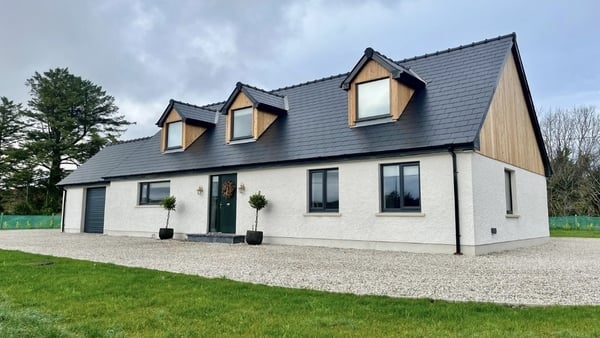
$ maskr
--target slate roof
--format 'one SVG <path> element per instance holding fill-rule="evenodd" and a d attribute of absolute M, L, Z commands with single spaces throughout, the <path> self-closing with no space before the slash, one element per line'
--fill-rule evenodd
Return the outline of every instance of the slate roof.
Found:
<path fill-rule="evenodd" d="M 374 60 L 389 72 L 392 74 L 392 78 L 396 79 L 415 89 L 423 88 L 426 84 L 426 81 L 417 74 L 411 69 L 401 64 L 397 63 L 369 47 L 365 51 L 363 56 L 344 80 L 341 85 L 342 89 L 349 90 L 350 88 L 350 84 L 354 78 L 355 78 L 366 63 L 370 60 Z"/>
<path fill-rule="evenodd" d="M 103 178 L 104 174 L 109 172 L 116 167 L 128 160 L 129 155 L 135 152 L 138 148 L 143 146 L 152 137 L 143 138 L 111 144 L 107 146 L 100 151 L 60 182 L 60 185 L 83 184 L 91 184 L 104 182 Z"/>
<path fill-rule="evenodd" d="M 254 87 L 238 82 L 236 87 L 220 110 L 222 114 L 226 115 L 230 106 L 240 92 L 244 93 L 249 98 L 253 105 L 259 109 L 261 109 L 275 113 L 283 113 L 287 112 L 286 97 Z"/>
<path fill-rule="evenodd" d="M 160 131 L 148 139 L 108 146 L 60 183 L 61 185 L 82 184 L 121 177 L 164 174 L 189 171 L 200 172 L 212 172 L 235 169 L 244 166 L 290 163 L 301 161 L 323 161 L 329 159 L 341 159 L 359 156 L 377 156 L 410 152 L 448 151 L 449 146 L 457 149 L 476 149 L 480 130 L 507 57 L 516 51 L 516 36 L 511 34 L 465 46 L 403 60 L 396 63 L 411 70 L 427 81 L 426 87 L 416 91 L 398 121 L 362 127 L 350 128 L 348 124 L 347 92 L 339 86 L 350 73 L 343 74 L 271 91 L 264 96 L 260 90 L 242 85 L 235 88 L 246 88 L 253 97 L 266 101 L 273 97 L 287 97 L 289 112 L 278 117 L 255 143 L 225 144 L 225 119 L 220 119 L 214 128 L 210 128 L 184 152 L 160 153 Z M 225 103 L 204 106 L 206 110 L 220 111 Z M 111 164 L 96 165 L 106 158 L 111 158 Z"/>
<path fill-rule="evenodd" d="M 217 112 L 206 108 L 197 106 L 187 103 L 178 101 L 171 99 L 167 107 L 155 125 L 162 127 L 163 124 L 168 115 L 173 108 L 177 111 L 182 118 L 183 122 L 193 124 L 209 127 L 215 125 L 217 121 Z"/>

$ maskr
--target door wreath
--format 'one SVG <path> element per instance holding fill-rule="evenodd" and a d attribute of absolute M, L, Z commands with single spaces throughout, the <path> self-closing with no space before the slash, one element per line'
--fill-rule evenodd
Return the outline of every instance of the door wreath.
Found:
<path fill-rule="evenodd" d="M 233 181 L 229 180 L 229 181 L 224 182 L 222 186 L 222 193 L 223 197 L 228 198 L 232 198 L 236 189 L 236 187 Z"/>

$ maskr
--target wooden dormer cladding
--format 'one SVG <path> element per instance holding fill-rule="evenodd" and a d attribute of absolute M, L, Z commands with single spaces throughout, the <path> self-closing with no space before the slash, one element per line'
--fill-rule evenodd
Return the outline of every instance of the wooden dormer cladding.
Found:
<path fill-rule="evenodd" d="M 359 72 L 350 84 L 350 88 L 348 94 L 348 102 L 349 112 L 348 117 L 350 126 L 354 126 L 358 118 L 357 113 L 357 84 L 370 81 L 386 78 L 390 78 L 390 115 L 393 120 L 398 120 L 406 107 L 415 90 L 397 81 L 393 80 L 390 72 L 373 60 L 369 60 Z"/>
<path fill-rule="evenodd" d="M 534 124 L 535 112 L 531 111 L 528 106 L 522 81 L 517 66 L 514 53 L 510 53 L 505 64 L 479 135 L 480 153 L 484 155 L 513 165 L 541 175 L 545 175 L 545 168 L 540 150 L 543 146 L 536 137 Z"/>
<path fill-rule="evenodd" d="M 249 86 L 237 82 L 236 88 L 224 105 L 221 112 L 226 115 L 226 143 L 230 143 L 233 139 L 233 122 L 234 111 L 247 108 L 252 109 L 251 130 L 251 136 L 247 139 L 258 140 L 263 133 L 273 124 L 279 115 L 287 113 L 287 99 L 283 97 Z"/>
<path fill-rule="evenodd" d="M 166 151 L 167 137 L 167 127 L 169 123 L 181 121 L 183 123 L 182 128 L 182 147 L 184 151 L 207 130 L 207 128 L 183 122 L 182 118 L 175 108 L 172 108 L 168 114 L 161 129 L 161 150 L 162 152 Z"/>
<path fill-rule="evenodd" d="M 170 150 L 185 150 L 189 147 L 210 128 L 215 126 L 218 119 L 218 115 L 216 111 L 173 100 L 171 99 L 168 105 L 159 119 L 156 124 L 161 130 L 161 151 L 164 152 Z M 176 137 L 169 137 L 169 126 L 176 128 L 174 130 L 181 134 L 181 140 Z M 172 125 L 180 121 L 180 131 L 178 125 Z M 169 148 L 168 143 L 169 141 L 174 141 Z"/>
<path fill-rule="evenodd" d="M 360 84 L 383 79 L 389 79 L 389 115 L 392 121 L 398 120 L 406 107 L 415 91 L 420 89 L 426 86 L 426 81 L 421 78 L 412 70 L 396 63 L 370 48 L 367 48 L 361 58 L 341 84 L 341 87 L 348 92 L 348 120 L 351 127 L 355 126 L 359 119 L 358 114 L 358 87 Z"/>

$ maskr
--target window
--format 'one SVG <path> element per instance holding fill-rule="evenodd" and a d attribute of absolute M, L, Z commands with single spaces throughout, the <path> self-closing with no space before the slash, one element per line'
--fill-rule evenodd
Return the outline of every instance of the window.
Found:
<path fill-rule="evenodd" d="M 309 212 L 337 212 L 339 209 L 339 189 L 338 184 L 339 178 L 338 169 L 322 169 L 318 170 L 313 170 L 309 171 L 309 186 L 310 190 L 309 195 Z"/>
<path fill-rule="evenodd" d="M 166 148 L 169 149 L 178 148 L 182 147 L 182 121 L 167 123 L 167 143 Z"/>
<path fill-rule="evenodd" d="M 248 138 L 252 137 L 252 107 L 237 110 L 233 110 L 231 119 L 232 125 L 232 139 Z"/>
<path fill-rule="evenodd" d="M 514 199 L 513 192 L 514 182 L 513 184 L 514 178 L 514 171 L 509 170 L 505 169 L 504 173 L 505 179 L 505 188 L 506 210 L 506 215 L 510 215 L 514 214 Z"/>
<path fill-rule="evenodd" d="M 357 84 L 357 110 L 358 108 L 357 117 L 359 119 L 366 119 L 388 115 L 390 114 L 390 87 L 389 78 Z"/>
<path fill-rule="evenodd" d="M 170 195 L 170 181 L 162 181 L 160 182 L 146 182 L 140 183 L 139 205 L 150 205 L 159 204 L 162 199 Z"/>
<path fill-rule="evenodd" d="M 381 197 L 382 211 L 420 211 L 421 206 L 420 201 L 420 169 L 418 163 L 403 163 L 405 164 L 382 165 L 381 170 Z"/>

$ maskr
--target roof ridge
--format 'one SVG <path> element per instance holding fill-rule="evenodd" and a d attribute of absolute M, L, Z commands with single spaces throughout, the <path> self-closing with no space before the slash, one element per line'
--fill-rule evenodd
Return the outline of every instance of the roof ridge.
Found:
<path fill-rule="evenodd" d="M 300 83 L 283 87 L 276 89 L 272 90 L 275 91 L 279 91 L 294 88 L 303 86 L 319 82 L 321 82 L 339 77 L 345 76 L 349 74 L 349 72 L 345 72 L 347 73 L 341 73 L 336 75 L 332 75 L 325 77 L 313 80 Z"/>
<path fill-rule="evenodd" d="M 205 107 L 207 106 L 213 105 L 215 104 L 210 104 L 202 106 L 200 106 L 186 102 L 181 101 L 173 99 L 171 99 L 172 102 L 185 105 L 192 107 L 197 108 L 208 110 L 212 112 L 217 112 L 211 109 Z"/>
<path fill-rule="evenodd" d="M 107 146 L 119 145 L 121 144 L 132 143 L 146 140 L 151 138 L 154 136 L 145 136 L 147 137 L 143 137 L 126 140 L 120 140 L 113 142 L 107 144 Z"/>
<path fill-rule="evenodd" d="M 454 47 L 443 50 L 439 50 L 432 53 L 428 53 L 417 56 L 407 58 L 396 61 L 393 62 L 397 63 L 401 63 L 414 60 L 426 58 L 431 56 L 435 56 L 451 52 L 484 44 L 504 39 L 509 37 L 516 38 L 516 32 L 511 32 L 513 33 L 498 36 L 493 38 L 481 40 L 480 41 L 472 42 L 466 45 L 459 45 L 458 47 Z"/>
<path fill-rule="evenodd" d="M 274 95 L 283 98 L 284 96 L 274 93 L 271 91 L 266 90 L 255 86 L 250 85 L 246 83 L 240 82 L 238 82 L 239 85 L 257 90 L 263 92 L 267 94 Z"/>

